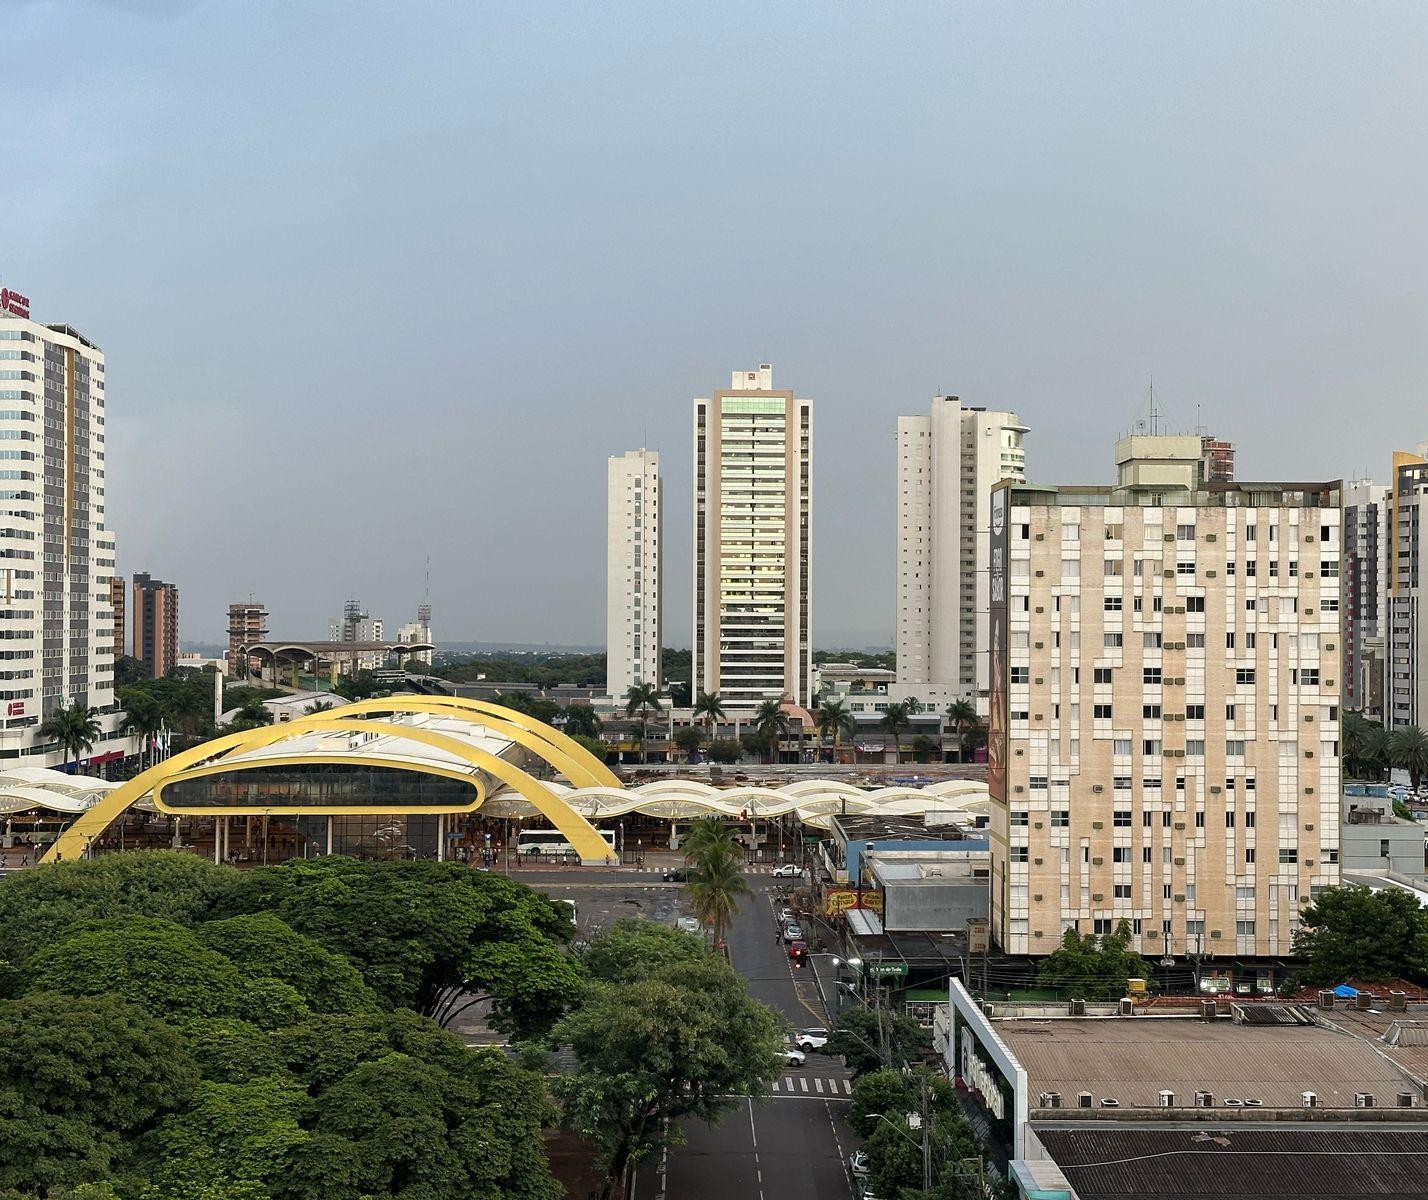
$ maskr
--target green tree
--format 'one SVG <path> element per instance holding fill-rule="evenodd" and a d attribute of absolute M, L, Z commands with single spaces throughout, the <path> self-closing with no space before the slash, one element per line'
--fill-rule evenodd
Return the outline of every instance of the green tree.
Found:
<path fill-rule="evenodd" d="M 1376 771 L 1368 756 L 1371 732 L 1382 727 L 1378 723 L 1367 720 L 1360 711 L 1345 710 L 1342 715 L 1342 739 L 1344 771 L 1349 777 L 1365 779 L 1378 777 Z"/>
<path fill-rule="evenodd" d="M 407 1007 L 445 1023 L 480 997 L 494 1000 L 497 1021 L 524 1034 L 550 1025 L 578 994 L 582 976 L 578 964 L 564 949 L 572 929 L 566 913 L 547 898 L 524 885 L 492 873 L 471 871 L 459 864 L 425 861 L 365 862 L 335 856 L 246 871 L 218 907 L 218 915 L 272 911 L 293 928 L 352 960 L 385 1006 Z"/>
<path fill-rule="evenodd" d="M 610 751 L 610 746 L 601 739 L 589 737 L 582 734 L 576 734 L 571 736 L 574 741 L 600 761 L 605 761 Z"/>
<path fill-rule="evenodd" d="M 701 938 L 646 919 L 622 918 L 591 942 L 582 958 L 591 979 L 617 984 L 628 983 L 650 977 L 675 964 L 700 961 L 709 953 Z"/>
<path fill-rule="evenodd" d="M 1428 772 L 1428 737 L 1423 730 L 1414 725 L 1395 729 L 1389 736 L 1389 756 L 1393 766 L 1408 773 L 1414 790 L 1418 790 L 1421 781 Z"/>
<path fill-rule="evenodd" d="M 604 722 L 590 704 L 569 704 L 562 710 L 563 730 L 569 736 L 579 735 L 593 739 L 599 739 Z"/>
<path fill-rule="evenodd" d="M 824 1050 L 827 1054 L 841 1056 L 848 1067 L 859 1077 L 885 1066 L 922 1060 L 931 1048 L 931 1035 L 914 1020 L 880 1005 L 871 1007 L 859 1006 L 845 1010 L 839 1017 Z"/>
<path fill-rule="evenodd" d="M 648 763 L 648 754 L 646 745 L 648 720 L 650 715 L 661 710 L 662 706 L 658 691 L 654 684 L 646 682 L 631 685 L 625 695 L 625 713 L 627 717 L 639 716 L 638 739 L 641 745 L 642 761 Z"/>
<path fill-rule="evenodd" d="M 883 730 L 893 737 L 895 745 L 895 761 L 901 762 L 901 736 L 910 726 L 910 714 L 906 702 L 895 702 L 889 704 L 884 712 L 880 723 Z"/>
<path fill-rule="evenodd" d="M 1066 931 L 1058 948 L 1044 959 L 1038 968 L 1038 978 L 1047 985 L 1074 992 L 1089 993 L 1095 998 L 1124 995 L 1130 978 L 1153 979 L 1150 966 L 1131 949 L 1133 935 L 1129 922 L 1122 919 L 1111 933 L 1099 936 L 1092 934 L 1081 935 L 1073 928 Z"/>
<path fill-rule="evenodd" d="M 737 740 L 725 738 L 712 740 L 706 749 L 706 756 L 711 762 L 727 764 L 738 762 L 741 756 L 742 748 Z"/>
<path fill-rule="evenodd" d="M 849 1124 L 857 1135 L 865 1139 L 871 1137 L 878 1124 L 879 1115 L 896 1118 L 910 1110 L 911 1100 L 907 1078 L 898 1070 L 889 1067 L 870 1071 L 859 1077 L 854 1083 L 849 1110 Z"/>
<path fill-rule="evenodd" d="M 76 772 L 81 757 L 92 749 L 103 733 L 92 709 L 76 700 L 71 704 L 58 707 L 42 721 L 39 727 L 39 733 L 42 738 L 57 745 L 64 754 L 66 768 L 73 759 Z"/>
<path fill-rule="evenodd" d="M 694 762 L 703 741 L 704 735 L 702 730 L 696 725 L 678 727 L 675 733 L 674 741 L 679 750 L 684 753 L 690 763 Z"/>
<path fill-rule="evenodd" d="M 325 948 L 319 941 L 297 932 L 271 912 L 242 915 L 206 923 L 196 930 L 200 943 L 232 962 L 246 975 L 277 980 L 293 988 L 314 1012 L 333 1013 L 375 1011 L 379 1006 L 377 998 L 349 958 Z"/>
<path fill-rule="evenodd" d="M 126 734 L 140 738 L 140 766 L 145 766 L 145 752 L 147 749 L 149 762 L 153 762 L 152 739 L 163 727 L 163 713 L 158 701 L 149 693 L 136 691 L 132 694 L 121 728 Z"/>
<path fill-rule="evenodd" d="M 726 715 L 719 692 L 707 693 L 701 690 L 698 694 L 693 705 L 693 716 L 696 721 L 703 720 L 707 722 L 711 735 L 717 722 L 724 719 Z"/>
<path fill-rule="evenodd" d="M 770 762 L 777 760 L 780 739 L 788 735 L 790 726 L 789 717 L 783 710 L 781 702 L 775 699 L 764 699 L 758 706 L 751 722 L 752 730 L 763 746 Z"/>
<path fill-rule="evenodd" d="M 685 861 L 697 868 L 714 858 L 735 856 L 740 852 L 735 827 L 717 816 L 697 818 L 689 824 L 682 844 Z"/>
<path fill-rule="evenodd" d="M 131 915 L 157 917 L 192 927 L 206 918 L 223 895 L 243 879 L 238 871 L 189 853 L 166 850 L 106 854 L 92 860 L 65 861 L 7 875 L 0 883 L 0 959 L 16 963 L 56 940 L 66 929 L 78 922 Z"/>
<path fill-rule="evenodd" d="M 592 983 L 584 1003 L 555 1029 L 555 1040 L 574 1048 L 579 1069 L 554 1083 L 566 1123 L 598 1146 L 607 1174 L 601 1200 L 607 1200 L 622 1183 L 631 1164 L 643 1160 L 657 1147 L 669 1127 L 688 1116 L 713 1124 L 737 1107 L 737 1097 L 761 1095 L 778 1070 L 783 1026 L 772 1010 L 748 997 L 743 980 L 723 961 L 709 956 L 699 961 L 675 963 L 649 977 L 628 984 Z"/>
<path fill-rule="evenodd" d="M 229 722 L 227 728 L 231 732 L 263 727 L 272 724 L 274 719 L 272 711 L 259 700 L 248 700 L 238 707 L 233 717 Z"/>
<path fill-rule="evenodd" d="M 125 1171 L 137 1154 L 142 1139 L 164 1115 L 183 1106 L 196 1085 L 198 1073 L 179 1036 L 145 1011 L 114 996 L 75 997 L 53 993 L 40 993 L 0 1004 L 0 1189 L 16 1195 L 40 1195 Z"/>
<path fill-rule="evenodd" d="M 712 929 L 717 943 L 722 944 L 725 932 L 737 911 L 740 899 L 751 893 L 737 860 L 730 856 L 717 856 L 702 861 L 695 869 L 684 886 L 695 915 L 702 923 Z"/>
<path fill-rule="evenodd" d="M 831 734 L 833 745 L 833 758 L 836 763 L 841 745 L 841 737 L 846 734 L 851 740 L 854 733 L 854 719 L 843 700 L 830 700 L 824 702 L 819 708 L 817 716 L 817 725 L 820 736 L 825 742 Z"/>
<path fill-rule="evenodd" d="M 928 735 L 920 734 L 914 738 L 911 746 L 914 760 L 919 763 L 928 763 L 938 748 L 936 744 Z"/>
<path fill-rule="evenodd" d="M 980 727 L 980 720 L 975 707 L 970 700 L 963 698 L 950 703 L 945 712 L 958 737 L 960 758 L 965 762 L 967 758 L 969 734 Z"/>
<path fill-rule="evenodd" d="M 1350 978 L 1369 981 L 1403 978 L 1418 981 L 1428 978 L 1428 918 L 1411 893 L 1391 888 L 1376 891 L 1364 886 L 1343 886 L 1324 889 L 1301 913 L 1300 924 L 1295 936 L 1294 953 L 1308 961 L 1303 973 L 1306 982 L 1324 985 L 1341 983 Z"/>

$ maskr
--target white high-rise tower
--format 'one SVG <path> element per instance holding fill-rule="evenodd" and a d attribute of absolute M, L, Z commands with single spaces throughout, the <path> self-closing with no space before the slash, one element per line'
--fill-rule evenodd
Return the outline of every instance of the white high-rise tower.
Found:
<path fill-rule="evenodd" d="M 661 488 L 658 453 L 640 448 L 608 459 L 607 494 L 607 690 L 614 699 L 622 699 L 633 684 L 651 683 L 661 687 Z"/>

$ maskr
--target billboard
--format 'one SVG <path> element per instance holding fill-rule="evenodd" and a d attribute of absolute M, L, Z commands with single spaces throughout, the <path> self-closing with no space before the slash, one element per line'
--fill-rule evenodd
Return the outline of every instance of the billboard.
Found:
<path fill-rule="evenodd" d="M 987 755 L 989 792 L 992 800 L 1005 806 L 1007 801 L 1008 698 L 1007 692 L 1008 668 L 1008 506 L 1009 488 L 1002 484 L 991 495 L 990 565 L 990 645 L 989 650 L 990 688 Z"/>

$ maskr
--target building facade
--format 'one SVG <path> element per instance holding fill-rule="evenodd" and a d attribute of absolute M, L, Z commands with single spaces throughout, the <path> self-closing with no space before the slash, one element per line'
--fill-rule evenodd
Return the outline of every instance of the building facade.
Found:
<path fill-rule="evenodd" d="M 116 661 L 125 655 L 127 624 L 126 618 L 127 606 L 127 585 L 122 576 L 112 576 L 108 582 L 108 601 L 113 613 L 113 656 Z"/>
<path fill-rule="evenodd" d="M 607 459 L 607 689 L 610 696 L 619 701 L 637 683 L 661 687 L 662 588 L 662 493 L 658 452 L 638 449 Z"/>
<path fill-rule="evenodd" d="M 1389 561 L 1386 640 L 1387 674 L 1384 721 L 1386 727 L 1423 726 L 1428 719 L 1428 623 L 1423 604 L 1428 577 L 1428 524 L 1424 510 L 1428 488 L 1428 443 L 1421 443 L 1414 452 L 1395 452 L 1392 459 L 1392 478 L 1388 517 Z"/>
<path fill-rule="evenodd" d="M 269 632 L 268 621 L 268 611 L 264 604 L 251 600 L 244 602 L 233 602 L 228 607 L 228 640 L 227 665 L 229 674 L 240 679 L 250 674 L 248 656 L 243 653 L 244 648 L 266 640 Z"/>
<path fill-rule="evenodd" d="M 1124 476 L 1157 478 L 1154 487 L 998 487 L 992 510 L 992 702 L 989 735 L 989 787 L 992 798 L 992 935 L 1009 954 L 1049 954 L 1067 928 L 1104 934 L 1126 919 L 1140 951 L 1151 956 L 1288 954 L 1301 901 L 1339 878 L 1339 733 L 1342 643 L 1339 607 L 1341 520 L 1340 485 L 1247 483 L 1199 489 L 1188 471 L 1181 488 L 1126 455 Z"/>
<path fill-rule="evenodd" d="M 425 603 L 418 606 L 416 620 L 398 627 L 397 641 L 402 644 L 429 644 L 433 642 L 431 617 L 432 613 L 431 605 Z M 433 651 L 429 650 L 413 651 L 409 657 L 410 661 L 420 662 L 430 666 L 433 658 Z"/>
<path fill-rule="evenodd" d="M 1232 483 L 1235 478 L 1235 462 L 1236 450 L 1235 443 L 1208 435 L 1201 435 L 1202 469 L 1202 477 L 1206 483 Z"/>
<path fill-rule="evenodd" d="M 0 537 L 4 606 L 0 614 L 0 759 L 22 759 L 23 765 L 50 766 L 64 762 L 64 752 L 38 739 L 39 722 L 63 703 L 78 703 L 95 710 L 103 733 L 88 762 L 106 757 L 120 740 L 113 684 L 116 641 L 110 586 L 115 566 L 114 540 L 105 523 L 106 437 L 105 360 L 101 350 L 71 326 L 33 321 L 25 297 L 0 290 L 0 460 L 0 490 L 6 503 Z"/>
<path fill-rule="evenodd" d="M 939 711 L 956 699 L 973 699 L 981 715 L 986 716 L 990 684 L 987 644 L 989 592 L 988 559 L 989 504 L 992 486 L 1003 480 L 1025 481 L 1024 435 L 1029 432 L 1014 413 L 963 406 L 955 395 L 933 400 L 930 415 L 897 418 L 898 496 L 896 631 L 897 698 L 913 697 Z"/>
<path fill-rule="evenodd" d="M 754 371 L 734 372 L 730 388 L 694 402 L 694 469 L 693 692 L 719 693 L 726 710 L 748 711 L 765 699 L 785 697 L 804 707 L 812 696 L 811 589 L 811 401 L 773 387 L 771 366 L 764 364 Z"/>
<path fill-rule="evenodd" d="M 1344 549 L 1341 587 L 1344 625 L 1344 706 L 1377 721 L 1383 718 L 1387 667 L 1386 642 L 1389 566 L 1389 488 L 1366 479 L 1346 483 L 1344 494 Z"/>
<path fill-rule="evenodd" d="M 154 678 L 162 678 L 173 670 L 178 660 L 178 590 L 176 585 L 156 579 L 144 572 L 133 575 L 132 655 L 141 661 Z"/>

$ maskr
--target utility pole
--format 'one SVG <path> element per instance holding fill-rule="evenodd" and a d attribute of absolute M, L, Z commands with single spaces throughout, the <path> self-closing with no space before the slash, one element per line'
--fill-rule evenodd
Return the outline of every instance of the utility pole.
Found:
<path fill-rule="evenodd" d="M 921 1123 L 922 1145 L 922 1188 L 925 1193 L 930 1192 L 932 1187 L 932 1161 L 927 1074 L 925 1068 L 921 1075 Z"/>

